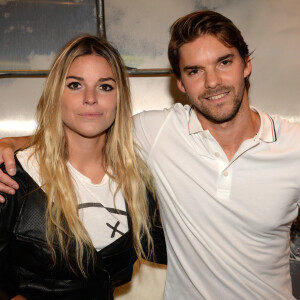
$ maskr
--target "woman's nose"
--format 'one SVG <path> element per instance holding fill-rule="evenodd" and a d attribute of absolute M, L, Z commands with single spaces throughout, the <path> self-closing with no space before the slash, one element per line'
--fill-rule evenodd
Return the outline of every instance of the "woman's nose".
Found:
<path fill-rule="evenodd" d="M 89 104 L 87 105 L 92 105 L 96 103 L 97 103 L 97 99 L 95 90 L 93 89 L 91 89 L 87 88 L 85 94 L 84 103 Z"/>

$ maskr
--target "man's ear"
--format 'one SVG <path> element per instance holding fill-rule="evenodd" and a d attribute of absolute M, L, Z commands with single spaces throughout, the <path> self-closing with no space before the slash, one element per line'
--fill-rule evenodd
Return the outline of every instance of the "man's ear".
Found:
<path fill-rule="evenodd" d="M 183 93 L 186 93 L 186 88 L 185 90 L 184 84 L 183 84 L 181 79 L 177 79 L 177 86 L 179 90 Z"/>
<path fill-rule="evenodd" d="M 252 65 L 251 60 L 249 56 L 246 56 L 245 59 L 244 75 L 244 78 L 248 77 L 251 74 L 252 70 Z"/>

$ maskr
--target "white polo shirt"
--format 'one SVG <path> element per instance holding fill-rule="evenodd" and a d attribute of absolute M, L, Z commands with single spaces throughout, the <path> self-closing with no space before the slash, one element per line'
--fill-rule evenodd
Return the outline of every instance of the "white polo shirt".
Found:
<path fill-rule="evenodd" d="M 300 126 L 289 123 L 277 117 L 271 118 L 266 114 L 258 112 L 261 119 L 261 128 L 254 138 L 244 141 L 230 163 L 224 152 L 208 130 L 203 130 L 194 111 L 190 107 L 177 104 L 169 110 L 144 112 L 135 116 L 136 138 L 144 150 L 143 157 L 153 172 L 156 179 L 162 219 L 165 231 L 168 255 L 167 280 L 165 290 L 165 300 L 222 299 L 229 300 L 240 299 L 294 299 L 291 292 L 291 283 L 289 269 L 289 235 L 291 222 L 296 218 L 300 201 Z"/>

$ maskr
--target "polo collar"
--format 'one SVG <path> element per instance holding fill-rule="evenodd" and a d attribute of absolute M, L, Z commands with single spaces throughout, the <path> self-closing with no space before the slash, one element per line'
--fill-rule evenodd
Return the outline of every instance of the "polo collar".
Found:
<path fill-rule="evenodd" d="M 268 114 L 261 112 L 256 108 L 252 106 L 250 108 L 254 111 L 255 111 L 259 114 L 261 122 L 260 128 L 257 134 L 257 137 L 263 141 L 269 143 L 277 141 L 276 132 L 274 121 Z M 193 133 L 203 132 L 204 130 L 200 122 L 197 117 L 195 110 L 194 110 L 192 106 L 189 111 L 189 118 L 188 122 L 189 134 L 195 134 Z"/>
<path fill-rule="evenodd" d="M 197 117 L 196 113 L 193 107 L 190 107 L 189 112 L 189 116 L 188 125 L 189 133 L 190 135 L 195 133 L 202 132 L 204 131 L 200 122 Z"/>
<path fill-rule="evenodd" d="M 257 108 L 251 106 L 250 108 L 254 111 L 255 111 L 259 114 L 261 122 L 261 125 L 259 130 L 257 134 L 257 137 L 263 141 L 269 143 L 275 142 L 277 139 L 275 126 L 273 118 L 267 114 L 258 110 Z"/>

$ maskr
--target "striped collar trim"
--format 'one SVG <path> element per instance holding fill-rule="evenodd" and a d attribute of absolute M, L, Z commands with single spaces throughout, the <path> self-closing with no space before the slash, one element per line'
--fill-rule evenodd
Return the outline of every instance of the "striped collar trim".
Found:
<path fill-rule="evenodd" d="M 261 112 L 257 109 L 253 107 L 250 108 L 255 111 L 259 114 L 261 122 L 261 125 L 257 135 L 258 138 L 265 142 L 271 143 L 276 141 L 277 139 L 275 124 L 273 118 L 269 115 L 265 113 Z"/>
<path fill-rule="evenodd" d="M 259 110 L 254 107 L 249 107 L 254 111 L 255 111 L 259 114 L 261 122 L 260 128 L 257 134 L 258 138 L 265 142 L 275 142 L 277 139 L 276 130 L 273 118 L 267 114 L 259 111 Z M 197 117 L 195 110 L 191 106 L 189 110 L 188 126 L 189 134 L 195 134 L 193 133 L 203 132 L 204 130 L 200 122 Z"/>

